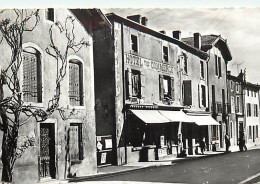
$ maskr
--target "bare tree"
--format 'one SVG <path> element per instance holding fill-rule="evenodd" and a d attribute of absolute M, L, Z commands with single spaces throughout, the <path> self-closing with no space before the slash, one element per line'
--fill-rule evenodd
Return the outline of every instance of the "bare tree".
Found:
<path fill-rule="evenodd" d="M 48 106 L 44 109 L 33 107 L 25 104 L 22 97 L 21 78 L 20 80 L 19 70 L 23 61 L 22 56 L 23 49 L 22 46 L 24 33 L 27 32 L 32 33 L 40 21 L 39 10 L 34 11 L 24 10 L 14 10 L 15 19 L 6 18 L 0 22 L 0 28 L 1 34 L 0 43 L 5 41 L 10 48 L 11 52 L 10 59 L 3 62 L 8 64 L 1 70 L 0 77 L 0 128 L 3 132 L 2 151 L 2 157 L 1 157 L 3 166 L 2 175 L 2 181 L 9 182 L 13 182 L 13 171 L 16 160 L 20 157 L 27 146 L 18 147 L 18 140 L 19 130 L 21 126 L 25 126 L 29 119 L 32 117 L 38 122 L 44 121 L 56 110 L 60 111 L 63 119 L 62 111 L 59 107 L 61 82 L 64 78 L 66 74 L 67 63 L 67 59 L 69 52 L 78 52 L 83 46 L 87 46 L 88 42 L 83 39 L 77 40 L 74 33 L 74 19 L 71 17 L 67 17 L 64 24 L 57 22 L 50 26 L 49 30 L 50 40 L 50 45 L 44 50 L 55 59 L 57 67 L 56 80 L 54 80 L 56 85 L 53 97 L 49 99 Z M 56 36 L 62 36 L 66 44 L 61 47 L 58 47 Z M 23 115 L 27 117 L 25 121 L 21 121 L 21 117 Z"/>

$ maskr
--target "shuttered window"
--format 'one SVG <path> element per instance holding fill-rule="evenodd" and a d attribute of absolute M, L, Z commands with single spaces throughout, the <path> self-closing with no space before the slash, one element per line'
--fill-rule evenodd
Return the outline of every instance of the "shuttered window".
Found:
<path fill-rule="evenodd" d="M 159 75 L 159 88 L 160 100 L 169 99 L 175 100 L 174 99 L 174 78 L 169 76 Z"/>
<path fill-rule="evenodd" d="M 192 105 L 192 91 L 191 84 L 191 80 L 187 81 L 183 81 L 183 104 L 186 105 Z"/>
<path fill-rule="evenodd" d="M 25 48 L 23 51 L 22 55 L 23 63 L 23 100 L 26 102 L 32 102 L 41 103 L 42 101 L 42 85 L 41 66 L 40 53 L 36 50 L 33 48 Z"/>
<path fill-rule="evenodd" d="M 140 98 L 145 98 L 145 94 L 144 96 L 145 90 L 145 74 L 140 72 L 140 71 L 130 69 L 129 67 L 125 72 L 126 86 L 126 98 L 129 99 L 133 97 Z"/>
<path fill-rule="evenodd" d="M 83 87 L 82 70 L 82 65 L 79 61 L 75 60 L 71 60 L 69 63 L 69 97 L 70 105 L 77 106 L 83 106 Z"/>
<path fill-rule="evenodd" d="M 80 123 L 72 123 L 70 124 L 69 135 L 69 149 L 70 157 L 71 161 L 82 160 L 83 158 L 83 150 L 82 133 L 82 124 Z"/>
<path fill-rule="evenodd" d="M 206 90 L 204 85 L 201 85 L 201 101 L 203 106 L 206 107 Z"/>

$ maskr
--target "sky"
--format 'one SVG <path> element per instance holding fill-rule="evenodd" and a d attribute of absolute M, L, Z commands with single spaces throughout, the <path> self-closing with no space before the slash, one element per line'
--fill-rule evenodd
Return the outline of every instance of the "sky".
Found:
<path fill-rule="evenodd" d="M 260 26 L 260 0 L 216 0 L 185 0 L 181 1 L 177 0 L 133 0 L 129 1 L 115 0 L 72 0 L 46 0 L 42 1 L 28 0 L 11 0 L 13 1 L 0 0 L 1 8 L 44 8 L 48 7 L 63 8 L 101 8 L 104 13 L 113 12 L 124 17 L 135 14 L 140 14 L 148 18 L 148 27 L 158 31 L 163 30 L 170 36 L 173 30 L 181 30 L 182 34 L 182 37 L 192 36 L 194 32 L 200 32 L 202 35 L 211 34 L 221 35 L 225 39 L 226 39 L 232 55 L 233 59 L 228 65 L 228 69 L 231 70 L 233 75 L 237 75 L 238 71 L 246 68 L 246 72 L 247 81 L 260 84 Z"/>
<path fill-rule="evenodd" d="M 231 74 L 236 76 L 241 69 L 246 69 L 246 77 L 247 81 L 260 84 L 260 12 L 260 8 L 196 8 L 154 9 L 147 9 L 141 8 L 135 9 L 102 9 L 104 13 L 113 12 L 124 17 L 128 15 L 140 14 L 148 18 L 148 26 L 156 31 L 165 30 L 168 36 L 172 36 L 172 30 L 181 30 L 181 36 L 186 37 L 193 36 L 193 33 L 198 32 L 202 35 L 212 34 L 221 35 L 227 42 L 234 60 L 228 63 L 228 70 L 231 70 Z"/>

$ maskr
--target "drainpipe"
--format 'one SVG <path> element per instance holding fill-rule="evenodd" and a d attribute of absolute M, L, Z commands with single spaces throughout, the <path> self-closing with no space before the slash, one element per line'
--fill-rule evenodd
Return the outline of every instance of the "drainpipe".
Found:
<path fill-rule="evenodd" d="M 206 60 L 207 68 L 207 81 L 208 91 L 207 89 L 208 95 L 208 108 L 210 108 L 210 104 L 209 106 L 210 103 L 209 96 L 210 91 L 209 93 L 210 89 L 209 91 L 209 75 L 208 68 L 209 70 L 208 63 L 210 59 L 210 49 L 208 52 L 208 56 Z M 210 136 L 208 136 L 208 143 L 210 143 Z M 209 129 L 211 130 L 211 126 L 210 129 L 208 126 L 208 132 L 210 132 Z M 212 131 L 211 133 L 211 138 L 212 136 Z M 210 112 L 210 109 L 209 110 Z"/>
<path fill-rule="evenodd" d="M 125 104 L 126 106 L 125 101 L 126 101 L 125 98 L 126 96 L 125 91 L 126 93 L 125 86 L 125 69 L 124 62 L 125 64 L 124 51 L 124 34 L 123 27 L 124 29 L 124 24 L 122 21 L 121 26 L 121 44 L 122 60 L 122 74 L 123 90 L 123 116 L 125 127 L 126 128 L 128 128 L 128 122 L 126 116 L 126 109 Z M 125 144 L 125 165 L 127 162 L 127 137 L 128 139 L 127 135 L 127 131 L 123 128 L 124 132 L 125 130 L 124 134 L 125 140 L 124 138 Z M 124 125 L 123 126 L 124 128 Z"/>

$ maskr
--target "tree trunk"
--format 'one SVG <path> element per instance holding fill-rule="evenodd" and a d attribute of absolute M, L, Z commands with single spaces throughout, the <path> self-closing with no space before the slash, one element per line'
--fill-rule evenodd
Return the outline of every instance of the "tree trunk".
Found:
<path fill-rule="evenodd" d="M 6 114 L 4 114 L 2 113 L 1 115 L 3 123 L 3 129 L 4 135 L 3 133 L 2 150 L 2 156 L 1 158 L 3 166 L 2 173 L 2 181 L 12 183 L 13 179 L 13 167 L 16 160 L 16 153 L 17 143 L 18 131 L 17 126 L 13 125 L 13 127 L 12 128 L 8 127 L 8 123 L 9 123 L 8 119 L 6 118 Z"/>
<path fill-rule="evenodd" d="M 13 177 L 12 179 L 13 169 L 13 165 L 17 143 L 16 138 L 15 140 L 9 136 L 7 132 L 4 132 L 2 146 L 2 158 L 1 156 L 3 166 L 2 173 L 2 181 L 6 182 L 10 182 L 11 184 Z"/>

